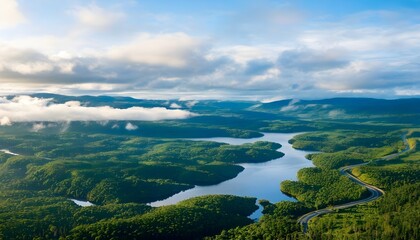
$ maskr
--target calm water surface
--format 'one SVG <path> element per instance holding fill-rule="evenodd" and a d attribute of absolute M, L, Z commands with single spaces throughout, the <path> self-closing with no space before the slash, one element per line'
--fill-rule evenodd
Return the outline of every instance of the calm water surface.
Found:
<path fill-rule="evenodd" d="M 73 199 L 68 199 L 72 201 L 79 206 L 85 207 L 94 206 L 94 204 L 88 201 L 85 201 Z"/>
<path fill-rule="evenodd" d="M 280 183 L 285 180 L 296 180 L 297 171 L 302 168 L 313 166 L 311 161 L 307 160 L 304 156 L 310 152 L 294 149 L 287 141 L 298 133 L 287 134 L 279 133 L 264 133 L 264 137 L 249 139 L 225 138 L 215 138 L 193 139 L 191 140 L 221 142 L 236 145 L 258 141 L 267 141 L 279 143 L 283 146 L 278 150 L 286 154 L 284 157 L 263 163 L 251 164 L 239 164 L 245 168 L 236 178 L 234 178 L 216 185 L 206 186 L 195 186 L 194 188 L 181 192 L 163 200 L 150 203 L 150 205 L 155 207 L 175 204 L 180 201 L 190 198 L 200 196 L 211 194 L 226 194 L 242 196 L 249 196 L 268 200 L 273 203 L 285 200 L 294 201 L 296 200 L 287 196 L 280 191 Z M 250 216 L 253 219 L 261 217 L 261 209 Z"/>
<path fill-rule="evenodd" d="M 14 153 L 6 149 L 1 149 L 0 152 L 4 152 L 4 153 L 16 156 L 17 156 L 20 154 Z"/>

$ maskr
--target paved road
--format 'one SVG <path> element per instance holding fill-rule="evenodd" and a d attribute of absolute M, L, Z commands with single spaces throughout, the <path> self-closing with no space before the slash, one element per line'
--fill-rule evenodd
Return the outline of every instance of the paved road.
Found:
<path fill-rule="evenodd" d="M 369 162 L 364 163 L 342 167 L 339 170 L 342 175 L 346 176 L 356 183 L 367 188 L 371 195 L 367 198 L 339 205 L 310 212 L 302 216 L 298 219 L 298 223 L 300 223 L 303 227 L 303 232 L 306 233 L 308 225 L 308 223 L 311 219 L 320 215 L 330 213 L 337 209 L 343 209 L 351 207 L 357 205 L 369 202 L 374 200 L 386 193 L 384 191 L 372 185 L 366 183 L 357 178 L 349 173 L 349 170 L 353 169 L 353 168 L 369 164 Z M 406 138 L 406 135 L 402 136 L 406 148 L 403 151 L 385 156 L 377 160 L 389 160 L 397 157 L 406 152 L 410 150 L 409 145 Z"/>

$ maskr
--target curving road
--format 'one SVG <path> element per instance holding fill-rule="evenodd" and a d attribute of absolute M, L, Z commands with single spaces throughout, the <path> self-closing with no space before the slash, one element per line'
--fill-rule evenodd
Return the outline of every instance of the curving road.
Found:
<path fill-rule="evenodd" d="M 369 164 L 369 162 L 364 163 L 342 167 L 339 170 L 342 175 L 347 176 L 351 180 L 356 183 L 367 188 L 371 195 L 367 198 L 338 205 L 310 212 L 302 216 L 298 219 L 298 223 L 300 223 L 303 227 L 303 232 L 306 233 L 308 225 L 308 223 L 311 219 L 320 215 L 330 213 L 337 209 L 343 209 L 351 207 L 357 205 L 369 202 L 374 200 L 386 193 L 384 191 L 372 185 L 366 183 L 357 178 L 349 173 L 349 170 L 353 169 L 353 168 Z M 403 151 L 385 156 L 377 160 L 389 160 L 397 157 L 406 152 L 410 150 L 410 148 L 405 135 L 403 135 L 402 138 L 406 147 Z"/>

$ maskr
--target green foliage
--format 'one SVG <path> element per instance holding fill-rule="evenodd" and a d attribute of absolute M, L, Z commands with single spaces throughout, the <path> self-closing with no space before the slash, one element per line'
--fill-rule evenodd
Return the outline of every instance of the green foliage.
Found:
<path fill-rule="evenodd" d="M 143 204 L 129 203 L 123 204 L 109 204 L 102 206 L 95 206 L 79 208 L 74 214 L 73 220 L 75 225 L 91 224 L 102 220 L 109 219 L 118 219 L 129 218 L 134 217 L 138 215 L 141 215 L 152 210 L 152 207 Z"/>
<path fill-rule="evenodd" d="M 397 151 L 404 148 L 404 146 L 399 135 L 395 133 L 385 134 L 371 133 L 352 131 L 335 131 L 333 132 L 315 132 L 298 135 L 290 141 L 293 145 L 294 148 L 313 151 L 319 151 L 331 153 L 348 149 L 352 147 L 378 148 L 385 147 L 393 147 L 393 151 Z"/>
<path fill-rule="evenodd" d="M 224 230 L 218 235 L 204 239 L 208 240 L 212 239 L 215 240 L 229 240 L 233 239 L 242 240 L 257 240 L 264 239 L 268 240 L 285 239 L 299 239 L 299 236 L 302 236 L 299 225 L 297 224 L 296 219 L 289 217 L 277 217 L 269 215 L 262 217 L 259 222 L 254 224 L 248 225 L 244 227 L 239 227 L 228 230 Z"/>
<path fill-rule="evenodd" d="M 236 239 L 248 239 L 252 240 L 265 239 L 298 239 L 298 237 L 302 235 L 300 232 L 300 227 L 296 221 L 296 217 L 310 210 L 309 208 L 305 207 L 303 203 L 285 201 L 274 204 L 266 202 L 264 204 L 264 214 L 258 222 L 254 224 L 223 231 L 220 234 L 207 239 L 225 240 Z"/>
<path fill-rule="evenodd" d="M 353 169 L 352 173 L 356 176 L 365 181 L 371 184 L 378 186 L 382 188 L 387 189 L 408 184 L 412 184 L 420 182 L 420 151 L 413 147 L 412 150 L 396 159 L 389 160 L 385 160 L 377 161 L 367 166 L 363 166 L 359 168 Z"/>
<path fill-rule="evenodd" d="M 199 239 L 207 235 L 212 235 L 226 229 L 238 226 L 248 225 L 252 222 L 247 216 L 257 209 L 255 202 L 256 198 L 244 198 L 229 196 L 215 195 L 217 196 L 208 196 L 190 199 L 175 205 L 157 208 L 145 214 L 126 219 L 112 220 L 107 220 L 88 225 L 82 225 L 73 229 L 67 239 Z"/>
<path fill-rule="evenodd" d="M 72 228 L 73 220 L 73 214 L 77 209 L 76 205 L 66 199 L 50 196 L 45 192 L 33 193 L 35 192 L 2 190 L 0 197 L 0 239 L 31 239 L 37 237 L 41 237 L 44 239 L 56 239 L 60 236 L 64 235 Z"/>
<path fill-rule="evenodd" d="M 420 220 L 420 199 L 418 191 L 420 184 L 409 184 L 394 188 L 387 192 L 383 197 L 367 206 L 360 206 L 355 209 L 348 210 L 342 213 L 325 215 L 311 222 L 309 226 L 308 239 L 349 239 L 353 240 L 366 239 L 379 239 L 388 240 L 399 239 L 406 240 L 420 238 L 420 231 L 418 227 Z"/>
<path fill-rule="evenodd" d="M 12 150 L 18 152 L 24 148 L 25 152 L 36 153 L 37 157 L 24 155 L 18 156 L 4 156 L 0 168 L 0 180 L 7 183 L 10 188 L 37 190 L 48 190 L 58 195 L 79 199 L 86 199 L 95 203 L 114 203 L 135 202 L 144 203 L 164 199 L 178 192 L 191 188 L 195 185 L 209 185 L 218 183 L 234 177 L 244 169 L 235 163 L 258 162 L 263 162 L 283 156 L 281 152 L 275 151 L 282 145 L 265 142 L 235 146 L 221 143 L 198 141 L 154 139 L 126 136 L 118 136 L 98 134 L 82 134 L 74 133 L 52 134 L 40 141 L 41 136 L 35 132 L 31 135 L 27 133 L 23 135 L 0 135 L 0 141 L 4 141 L 9 138 L 19 143 Z"/>
<path fill-rule="evenodd" d="M 155 208 L 140 204 L 166 198 L 176 193 L 198 184 L 203 185 L 215 184 L 236 176 L 243 168 L 235 163 L 267 161 L 284 155 L 276 150 L 282 145 L 265 142 L 235 146 L 213 142 L 141 138 L 139 137 L 96 134 L 80 134 L 72 132 L 41 137 L 39 134 L 10 135 L 4 134 L 0 135 L 0 141 L 7 143 L 8 139 L 17 145 L 9 147 L 12 151 L 35 156 L 0 154 L 0 171 L 0 239 L 57 239 L 64 236 L 70 239 L 96 238 L 103 239 L 122 238 L 171 239 L 179 238 L 183 239 L 215 234 L 223 230 L 252 223 L 248 216 L 257 209 L 254 198 L 242 198 L 230 196 L 211 196 L 188 200 L 174 206 Z M 79 207 L 66 198 L 86 199 L 103 205 L 84 208 Z"/>
<path fill-rule="evenodd" d="M 419 239 L 419 207 L 418 184 L 420 152 L 413 151 L 397 160 L 380 162 L 353 170 L 354 174 L 371 183 L 386 188 L 387 193 L 376 202 L 321 217 L 310 224 L 309 235 L 303 235 L 295 219 L 314 208 L 358 199 L 368 192 L 339 174 L 336 169 L 342 166 L 373 160 L 388 154 L 401 151 L 404 147 L 400 138 L 403 129 L 414 128 L 408 135 L 410 144 L 414 149 L 419 140 L 419 117 L 417 100 L 390 101 L 366 99 L 331 99 L 293 103 L 286 101 L 258 105 L 254 102 L 201 101 L 191 108 L 199 117 L 175 121 L 131 122 L 139 128 L 133 132 L 125 129 L 127 122 L 113 121 L 106 123 L 86 122 L 56 123 L 38 133 L 29 133 L 33 123 L 15 123 L 11 126 L 0 126 L 0 147 L 23 155 L 13 156 L 0 152 L 0 239 L 197 239 L 213 235 L 212 239 Z M 254 198 L 242 198 L 231 196 L 208 196 L 187 200 L 172 206 L 153 208 L 142 203 L 164 198 L 193 186 L 215 184 L 234 177 L 244 169 L 236 163 L 266 161 L 283 156 L 276 150 L 280 145 L 264 142 L 234 146 L 219 143 L 184 141 L 169 138 L 206 137 L 241 137 L 248 138 L 262 136 L 258 131 L 282 132 L 320 131 L 299 135 L 292 141 L 295 148 L 324 152 L 309 155 L 317 168 L 302 169 L 299 173 L 299 181 L 285 181 L 281 186 L 282 190 L 296 197 L 300 202 L 260 203 L 264 206 L 264 215 L 256 224 L 247 218 L 256 208 Z M 127 98 L 53 96 L 59 102 L 74 100 L 84 101 L 90 106 L 112 105 L 116 108 L 166 106 L 164 101 L 150 101 Z M 70 201 L 68 197 L 89 200 L 101 205 L 83 208 Z M 186 106 L 184 102 L 177 101 L 181 106 Z"/>
<path fill-rule="evenodd" d="M 402 164 L 400 165 L 396 165 L 391 168 L 376 165 L 370 166 L 365 166 L 360 168 L 360 170 L 354 170 L 355 174 L 359 176 L 362 179 L 370 183 L 382 188 L 387 189 L 394 185 L 401 185 L 413 183 L 416 183 L 420 181 L 420 165 L 418 164 L 408 165 Z"/>
<path fill-rule="evenodd" d="M 313 161 L 314 165 L 320 168 L 327 169 L 337 169 L 343 166 L 357 164 L 378 159 L 386 155 L 394 153 L 399 147 L 399 141 L 393 144 L 395 147 L 386 146 L 374 148 L 360 147 L 351 147 L 347 149 L 331 153 L 319 153 L 309 154 L 307 157 Z"/>
<path fill-rule="evenodd" d="M 177 205 L 182 206 L 194 206 L 204 208 L 212 211 L 239 215 L 240 216 L 249 216 L 259 208 L 255 205 L 256 198 L 242 198 L 230 195 L 207 195 L 205 196 L 197 197 L 185 200 L 178 203 Z"/>
<path fill-rule="evenodd" d="M 320 208 L 335 204 L 347 202 L 358 199 L 369 194 L 367 190 L 353 182 L 346 177 L 341 175 L 338 170 L 330 170 L 315 168 L 303 168 L 298 173 L 298 177 L 299 181 L 283 181 L 281 184 L 281 190 L 286 193 L 295 197 L 300 201 L 310 206 Z"/>
<path fill-rule="evenodd" d="M 56 239 L 67 236 L 68 239 L 110 239 L 136 239 L 140 238 L 153 239 L 192 239 L 215 234 L 223 230 L 252 223 L 248 216 L 258 208 L 255 204 L 256 199 L 222 195 L 206 196 L 190 199 L 168 207 L 153 208 L 146 205 L 133 203 L 121 204 L 109 204 L 101 206 L 79 207 L 66 198 L 55 197 L 46 192 L 3 190 L 0 194 L 0 239 Z"/>
<path fill-rule="evenodd" d="M 307 157 L 312 160 L 314 165 L 320 168 L 327 169 L 337 169 L 343 166 L 350 165 L 358 164 L 359 163 L 363 163 L 366 159 L 364 155 L 358 154 L 352 151 L 340 151 L 342 152 L 333 153 L 329 153 L 311 154 L 311 155 Z"/>
<path fill-rule="evenodd" d="M 309 226 L 309 239 L 383 239 L 387 240 L 396 239 L 418 239 L 420 235 L 418 224 L 420 220 L 419 180 L 420 172 L 419 162 L 420 158 L 417 151 L 414 147 L 411 151 L 395 159 L 377 161 L 367 166 L 353 169 L 352 174 L 369 183 L 387 190 L 385 195 L 376 201 L 363 206 L 359 206 L 354 209 L 350 209 L 341 213 L 325 215 L 311 222 Z"/>

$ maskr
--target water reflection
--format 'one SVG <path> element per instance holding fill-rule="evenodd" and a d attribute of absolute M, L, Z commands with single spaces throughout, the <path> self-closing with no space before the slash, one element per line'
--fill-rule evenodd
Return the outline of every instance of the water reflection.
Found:
<path fill-rule="evenodd" d="M 296 180 L 296 175 L 298 170 L 305 167 L 309 167 L 313 166 L 311 161 L 307 160 L 304 156 L 310 152 L 294 149 L 287 141 L 298 133 L 285 134 L 281 133 L 265 133 L 263 137 L 250 139 L 224 138 L 214 138 L 192 139 L 197 140 L 221 142 L 236 145 L 258 141 L 268 141 L 282 144 L 281 152 L 285 153 L 284 157 L 263 163 L 249 164 L 240 164 L 246 169 L 235 178 L 216 185 L 206 186 L 197 186 L 193 188 L 174 195 L 164 200 L 150 203 L 150 205 L 155 207 L 160 206 L 170 205 L 189 198 L 199 196 L 210 194 L 228 194 L 242 196 L 250 196 L 268 200 L 271 202 L 278 202 L 284 200 L 289 200 L 294 201 L 294 199 L 284 194 L 280 191 L 280 183 L 285 180 Z M 249 217 L 254 218 L 261 216 L 261 209 Z"/>
<path fill-rule="evenodd" d="M 88 201 L 84 201 L 73 199 L 68 199 L 74 202 L 76 204 L 80 206 L 85 207 L 94 206 L 94 204 Z"/>

